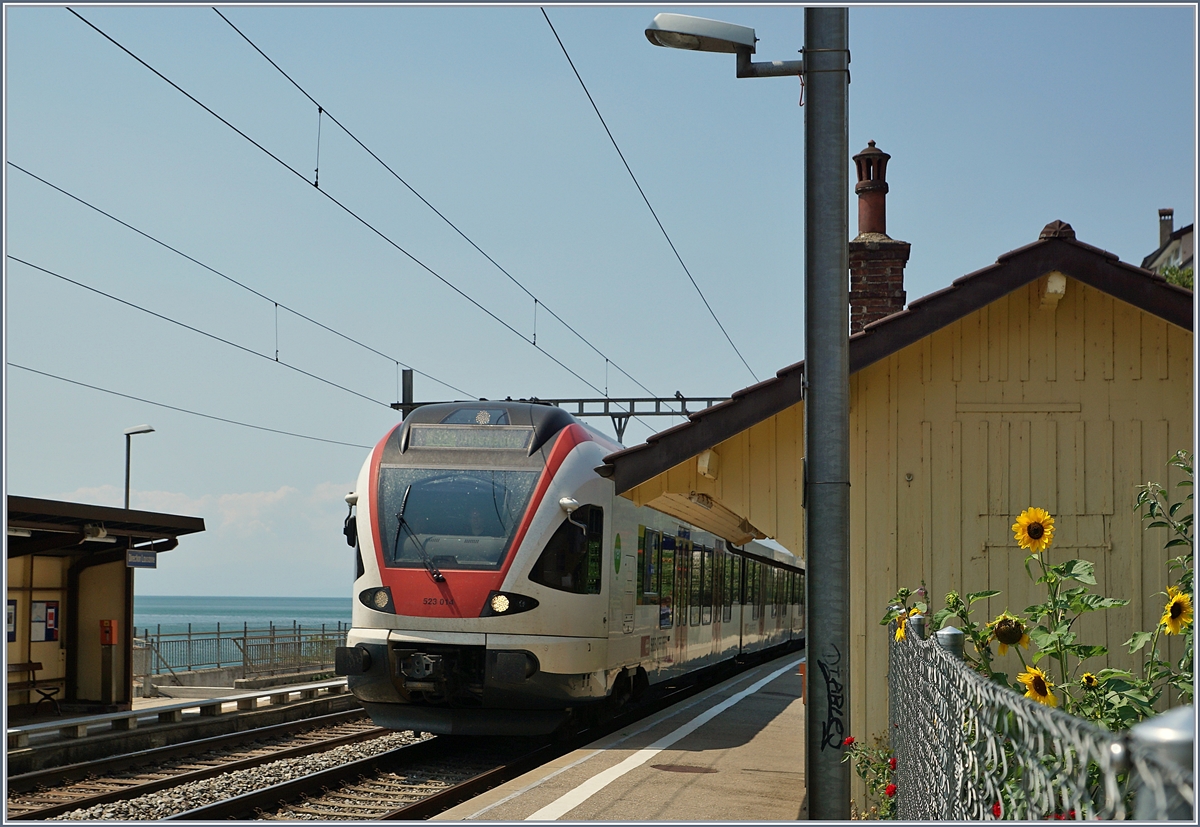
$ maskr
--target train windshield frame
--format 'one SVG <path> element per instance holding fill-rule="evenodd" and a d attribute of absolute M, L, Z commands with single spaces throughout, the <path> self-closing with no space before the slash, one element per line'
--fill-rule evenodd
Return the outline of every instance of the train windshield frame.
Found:
<path fill-rule="evenodd" d="M 381 464 L 376 507 L 381 529 L 382 557 L 387 568 L 424 568 L 427 559 L 440 570 L 499 570 L 507 559 L 514 535 L 527 509 L 540 474 L 540 469 L 495 467 L 473 468 L 423 467 L 410 465 Z"/>

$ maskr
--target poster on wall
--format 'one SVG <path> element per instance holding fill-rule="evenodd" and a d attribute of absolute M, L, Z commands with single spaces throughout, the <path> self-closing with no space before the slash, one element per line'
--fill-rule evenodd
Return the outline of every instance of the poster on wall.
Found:
<path fill-rule="evenodd" d="M 31 605 L 31 622 L 30 641 L 37 642 L 57 641 L 59 633 L 58 624 L 58 601 L 33 601 Z"/>
<path fill-rule="evenodd" d="M 7 642 L 12 643 L 16 641 L 16 621 L 17 601 L 10 598 L 7 602 L 6 622 L 7 636 Z"/>

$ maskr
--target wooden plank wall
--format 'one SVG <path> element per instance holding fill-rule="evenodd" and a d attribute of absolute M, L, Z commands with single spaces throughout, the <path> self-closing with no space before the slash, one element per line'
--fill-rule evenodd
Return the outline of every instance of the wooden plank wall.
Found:
<path fill-rule="evenodd" d="M 885 731 L 887 722 L 886 669 L 887 637 L 878 621 L 898 587 L 928 585 L 934 611 L 942 606 L 946 591 L 1001 590 L 999 596 L 976 605 L 976 620 L 988 620 L 1006 608 L 1018 613 L 1044 596 L 1024 572 L 1024 555 L 1009 530 L 1018 512 L 1033 504 L 1048 509 L 1057 519 L 1052 561 L 1078 556 L 1095 562 L 1100 592 L 1133 600 L 1131 607 L 1087 615 L 1078 626 L 1080 641 L 1109 647 L 1108 666 L 1133 666 L 1122 645 L 1136 629 L 1153 629 L 1161 615 L 1167 574 L 1163 531 L 1145 532 L 1134 508 L 1136 485 L 1152 479 L 1173 485 L 1180 477 L 1164 465 L 1174 451 L 1192 446 L 1192 335 L 1068 277 L 1067 292 L 1054 309 L 1040 309 L 1043 277 L 851 377 L 851 511 L 852 643 L 851 716 L 853 733 L 860 738 Z M 1015 677 L 1021 663 L 1011 652 L 1000 663 Z"/>

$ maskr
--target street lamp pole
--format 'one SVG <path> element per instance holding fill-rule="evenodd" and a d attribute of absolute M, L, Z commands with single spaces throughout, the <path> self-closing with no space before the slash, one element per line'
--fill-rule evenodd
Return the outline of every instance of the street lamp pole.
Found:
<path fill-rule="evenodd" d="M 125 510 L 129 510 L 130 500 L 130 466 L 131 438 L 133 434 L 150 433 L 156 429 L 148 425 L 141 425 L 136 427 L 124 429 L 126 450 L 125 453 L 125 475 L 124 498 L 124 506 Z"/>
<path fill-rule="evenodd" d="M 752 62 L 757 40 L 753 29 L 723 22 L 667 13 L 657 15 L 645 34 L 657 46 L 737 54 L 737 77 L 802 76 L 808 97 L 805 115 L 805 377 L 805 552 L 807 567 L 806 768 L 809 819 L 849 820 L 850 766 L 842 762 L 844 738 L 850 733 L 849 584 L 849 494 L 848 119 L 849 50 L 847 8 L 806 8 L 804 14 L 805 45 L 802 61 Z"/>
<path fill-rule="evenodd" d="M 807 626 L 806 771 L 809 819 L 844 820 L 849 818 L 850 766 L 842 761 L 842 741 L 850 734 L 849 533 L 848 181 L 848 12 L 847 8 L 805 8 L 805 82 L 808 99 L 805 120 L 805 431 L 806 481 L 805 545 L 807 569 Z"/>

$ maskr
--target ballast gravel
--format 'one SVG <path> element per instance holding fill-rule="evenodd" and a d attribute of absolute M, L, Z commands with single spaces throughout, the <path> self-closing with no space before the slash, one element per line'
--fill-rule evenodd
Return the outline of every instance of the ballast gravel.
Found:
<path fill-rule="evenodd" d="M 122 821 L 135 820 L 156 820 L 211 804 L 358 760 L 374 756 L 425 739 L 410 732 L 396 732 L 370 741 L 337 747 L 325 752 L 298 758 L 283 759 L 254 768 L 237 771 L 209 779 L 189 783 L 136 798 L 69 812 L 48 820 Z"/>

